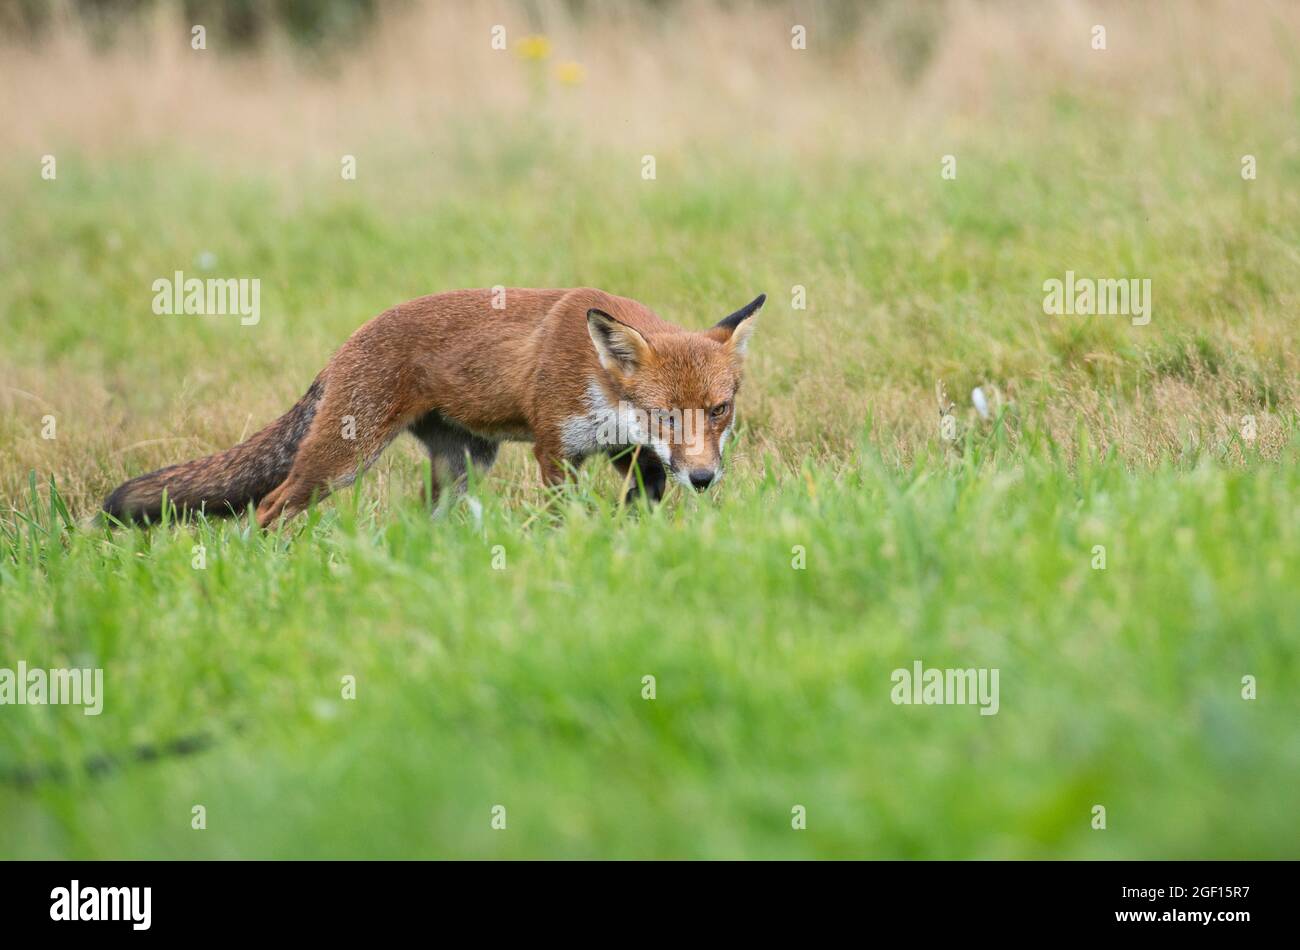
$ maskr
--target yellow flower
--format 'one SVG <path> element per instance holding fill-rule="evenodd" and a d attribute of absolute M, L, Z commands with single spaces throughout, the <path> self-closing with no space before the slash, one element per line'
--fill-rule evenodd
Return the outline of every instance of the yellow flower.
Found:
<path fill-rule="evenodd" d="M 522 59 L 531 60 L 544 60 L 550 56 L 550 41 L 543 35 L 530 35 L 519 40 L 516 45 L 516 52 Z"/>
<path fill-rule="evenodd" d="M 557 64 L 555 74 L 558 81 L 562 84 L 572 86 L 580 85 L 585 81 L 586 71 L 582 64 L 575 62 L 570 61 Z"/>

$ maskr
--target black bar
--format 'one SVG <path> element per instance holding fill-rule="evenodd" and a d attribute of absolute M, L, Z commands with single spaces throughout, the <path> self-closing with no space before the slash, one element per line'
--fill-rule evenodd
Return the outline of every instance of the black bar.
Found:
<path fill-rule="evenodd" d="M 365 936 L 423 927 L 432 939 L 465 930 L 490 936 L 509 926 L 534 926 L 536 937 L 557 930 L 576 935 L 623 920 L 628 934 L 714 931 L 762 936 L 780 922 L 819 929 L 833 925 L 861 934 L 894 932 L 908 926 L 928 939 L 938 935 L 1119 935 L 1125 933 L 1223 941 L 1274 929 L 1293 921 L 1294 862 L 717 862 L 711 863 L 571 862 L 113 862 L 15 862 L 0 864 L 4 933 L 88 938 L 155 935 L 215 938 L 284 933 L 295 938 Z M 117 901 L 121 920 L 53 920 L 52 915 L 70 910 L 73 880 L 87 913 L 101 905 L 99 888 L 150 888 L 148 929 L 143 929 L 143 890 L 137 903 L 115 890 L 104 904 L 110 913 Z M 60 887 L 69 900 L 56 907 Z"/>

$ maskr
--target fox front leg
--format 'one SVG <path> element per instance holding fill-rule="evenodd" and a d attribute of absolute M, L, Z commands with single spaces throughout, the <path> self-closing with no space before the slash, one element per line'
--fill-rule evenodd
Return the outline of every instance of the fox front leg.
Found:
<path fill-rule="evenodd" d="M 543 484 L 550 488 L 561 484 L 566 480 L 567 470 L 559 438 L 551 438 L 538 435 L 534 443 L 534 455 L 538 463 Z"/>
<path fill-rule="evenodd" d="M 611 461 L 619 475 L 625 488 L 625 501 L 642 491 L 650 503 L 661 501 L 666 488 L 667 476 L 663 463 L 649 448 L 642 446 L 633 447 L 629 446 L 612 454 Z"/>

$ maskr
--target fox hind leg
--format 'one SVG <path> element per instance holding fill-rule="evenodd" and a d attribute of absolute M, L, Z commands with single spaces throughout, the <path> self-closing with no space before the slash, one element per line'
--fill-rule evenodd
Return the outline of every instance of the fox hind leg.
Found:
<path fill-rule="evenodd" d="M 414 420 L 406 429 L 422 443 L 429 456 L 431 465 L 431 495 L 425 499 L 431 505 L 437 505 L 444 484 L 456 491 L 463 491 L 471 464 L 477 473 L 485 473 L 495 461 L 498 449 L 497 442 L 480 437 L 449 421 L 437 411 L 431 411 Z"/>
<path fill-rule="evenodd" d="M 257 509 L 258 526 L 265 528 L 279 518 L 291 518 L 305 509 L 314 500 L 322 500 L 335 490 L 350 484 L 373 464 L 404 426 L 404 420 L 389 418 L 375 421 L 354 417 L 335 408 L 334 411 L 320 411 L 299 448 L 288 477 L 261 501 Z"/>

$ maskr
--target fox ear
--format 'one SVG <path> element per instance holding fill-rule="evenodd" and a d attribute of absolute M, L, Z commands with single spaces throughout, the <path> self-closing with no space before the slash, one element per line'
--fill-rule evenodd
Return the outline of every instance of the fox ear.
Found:
<path fill-rule="evenodd" d="M 709 331 L 712 336 L 724 342 L 738 354 L 743 355 L 746 351 L 749 338 L 756 326 L 756 321 L 752 317 L 765 304 L 766 294 L 761 294 L 744 307 L 720 321 Z"/>
<path fill-rule="evenodd" d="M 629 325 L 622 323 L 603 311 L 595 308 L 587 310 L 588 330 L 602 366 L 607 370 L 629 376 L 649 361 L 651 354 L 650 346 L 643 336 Z"/>

